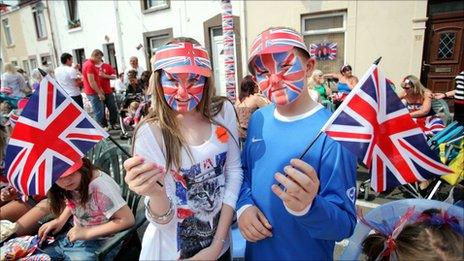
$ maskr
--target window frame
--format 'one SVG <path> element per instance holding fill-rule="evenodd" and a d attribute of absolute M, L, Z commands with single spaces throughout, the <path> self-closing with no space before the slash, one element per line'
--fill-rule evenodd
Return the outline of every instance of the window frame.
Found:
<path fill-rule="evenodd" d="M 304 36 L 316 35 L 336 33 L 344 33 L 344 47 L 343 60 L 343 64 L 346 64 L 347 50 L 346 52 L 347 40 L 347 32 L 346 28 L 347 20 L 347 10 L 336 10 L 338 11 L 319 13 L 311 13 L 302 15 L 301 20 L 301 31 L 304 40 Z M 305 22 L 307 19 L 316 18 L 334 17 L 337 16 L 342 16 L 343 22 L 343 26 L 339 28 L 324 29 L 316 30 L 309 30 L 305 31 Z"/>
<path fill-rule="evenodd" d="M 45 15 L 43 10 L 39 11 L 40 10 L 35 10 L 31 13 L 33 14 L 34 23 L 35 27 L 36 35 L 38 41 L 45 40 L 48 38 L 48 33 L 46 24 Z M 38 20 L 40 20 L 40 15 L 42 16 L 43 28 L 43 36 L 40 36 L 39 33 L 39 27 Z"/>
<path fill-rule="evenodd" d="M 162 5 L 155 7 L 149 7 L 148 5 L 148 1 L 150 0 L 140 0 L 141 8 L 142 13 L 145 14 L 159 11 L 163 10 L 168 9 L 170 8 L 170 4 L 171 0 L 164 0 L 167 2 L 163 5 Z"/>
<path fill-rule="evenodd" d="M 66 1 L 63 1 L 65 9 L 67 21 L 67 29 L 70 30 L 75 30 L 82 27 L 80 19 L 78 4 L 78 1 L 76 0 L 75 3 L 75 18 L 73 21 L 71 18 L 69 0 L 64 0 Z M 73 26 L 71 25 L 71 23 L 75 23 L 77 25 Z"/>
<path fill-rule="evenodd" d="M 173 37 L 173 29 L 172 27 L 164 29 L 155 31 L 152 31 L 143 33 L 143 38 L 145 49 L 146 66 L 147 70 L 152 70 L 150 61 L 151 57 L 151 51 L 152 53 L 151 46 L 151 38 L 167 36 L 167 40 Z"/>
<path fill-rule="evenodd" d="M 11 29 L 11 25 L 9 22 L 9 18 L 5 18 L 1 20 L 2 24 L 2 28 L 4 32 L 4 36 L 6 41 L 6 47 L 12 47 L 14 46 L 14 42 L 13 35 Z M 5 20 L 6 22 L 6 27 L 5 24 Z M 10 41 L 10 42 L 8 41 L 9 39 Z M 8 36 L 7 34 L 8 31 Z"/>

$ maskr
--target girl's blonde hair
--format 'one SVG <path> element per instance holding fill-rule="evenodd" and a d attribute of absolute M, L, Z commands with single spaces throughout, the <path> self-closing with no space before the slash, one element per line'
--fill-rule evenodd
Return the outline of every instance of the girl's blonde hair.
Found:
<path fill-rule="evenodd" d="M 405 77 L 401 83 L 401 87 L 404 88 L 406 84 L 411 84 L 412 94 L 419 95 L 423 98 L 425 93 L 428 89 L 423 86 L 420 81 L 416 76 L 412 75 L 409 75 Z"/>
<path fill-rule="evenodd" d="M 180 124 L 176 117 L 176 113 L 165 100 L 160 78 L 161 74 L 161 70 L 156 70 L 151 74 L 149 85 L 152 90 L 152 109 L 138 127 L 143 125 L 143 123 L 154 123 L 160 128 L 164 142 L 166 156 L 166 169 L 170 169 L 173 167 L 177 169 L 181 166 L 181 151 L 182 147 L 186 147 L 189 153 L 188 146 L 186 146 L 186 141 L 180 130 Z M 225 127 L 213 119 L 222 109 L 224 101 L 228 101 L 227 98 L 215 96 L 215 91 L 213 77 L 207 77 L 201 100 L 194 110 L 201 113 L 202 117 L 209 122 Z M 194 44 L 199 44 L 196 40 L 186 37 L 180 37 L 169 40 L 166 44 L 182 42 L 188 42 Z M 225 128 L 229 133 L 229 129 Z M 137 134 L 138 128 L 135 131 Z"/>
<path fill-rule="evenodd" d="M 16 74 L 17 72 L 16 68 L 15 67 L 12 63 L 5 63 L 3 68 L 5 72 L 8 72 L 12 74 Z"/>

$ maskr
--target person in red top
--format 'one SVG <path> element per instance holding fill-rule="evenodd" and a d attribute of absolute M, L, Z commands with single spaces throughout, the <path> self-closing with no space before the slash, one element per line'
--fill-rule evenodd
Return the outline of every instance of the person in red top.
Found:
<path fill-rule="evenodd" d="M 104 110 L 103 103 L 105 99 L 105 94 L 100 84 L 100 80 L 99 71 L 95 64 L 101 63 L 103 55 L 102 51 L 96 48 L 92 53 L 90 58 L 83 64 L 82 72 L 83 78 L 84 93 L 86 94 L 92 106 L 94 112 L 94 116 L 99 123 L 102 125 L 104 117 Z"/>
<path fill-rule="evenodd" d="M 117 124 L 118 118 L 118 114 L 114 95 L 112 89 L 110 85 L 110 80 L 116 79 L 116 72 L 110 64 L 105 63 L 102 61 L 95 66 L 99 69 L 99 77 L 100 85 L 105 95 L 103 110 L 108 107 L 109 112 L 110 124 L 109 128 L 118 129 L 119 125 Z M 102 127 L 107 127 L 107 122 L 106 117 L 103 117 L 103 121 L 101 123 Z"/>

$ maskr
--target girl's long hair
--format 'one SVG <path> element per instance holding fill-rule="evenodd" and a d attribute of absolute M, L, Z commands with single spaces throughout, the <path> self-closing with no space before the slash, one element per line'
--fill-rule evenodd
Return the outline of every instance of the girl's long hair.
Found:
<path fill-rule="evenodd" d="M 59 216 L 66 206 L 65 199 L 72 199 L 72 193 L 60 187 L 56 184 L 53 184 L 47 195 L 50 206 L 52 212 L 55 216 Z M 80 204 L 83 206 L 88 202 L 90 197 L 89 192 L 89 185 L 92 178 L 92 174 L 95 168 L 92 164 L 87 158 L 82 158 L 83 163 L 80 169 L 77 171 L 81 173 L 81 181 L 78 190 L 80 198 Z"/>
<path fill-rule="evenodd" d="M 152 109 L 144 119 L 137 127 L 141 126 L 145 123 L 155 123 L 160 129 L 163 136 L 166 161 L 166 170 L 173 168 L 178 169 L 181 165 L 181 153 L 182 147 L 186 148 L 188 153 L 192 156 L 189 150 L 185 139 L 180 130 L 180 124 L 176 117 L 176 113 L 165 100 L 160 78 L 161 74 L 161 70 L 153 71 L 150 80 L 150 85 L 153 90 L 152 99 Z M 230 134 L 230 130 L 213 119 L 221 110 L 225 101 L 231 102 L 227 98 L 215 96 L 215 92 L 213 76 L 207 78 L 203 91 L 203 95 L 201 100 L 194 110 L 200 113 L 205 120 L 211 123 L 224 127 Z M 167 44 L 182 42 L 188 42 L 194 44 L 199 44 L 195 39 L 184 37 L 179 37 L 168 40 Z M 233 135 L 229 135 L 234 139 Z M 138 128 L 135 131 L 137 134 Z"/>
<path fill-rule="evenodd" d="M 412 75 L 407 75 L 401 83 L 401 87 L 404 87 L 406 84 L 405 80 L 409 80 L 410 86 L 411 84 L 412 92 L 413 94 L 418 95 L 423 98 L 425 94 L 425 90 L 426 92 L 428 89 L 424 87 L 420 81 L 416 76 Z"/>

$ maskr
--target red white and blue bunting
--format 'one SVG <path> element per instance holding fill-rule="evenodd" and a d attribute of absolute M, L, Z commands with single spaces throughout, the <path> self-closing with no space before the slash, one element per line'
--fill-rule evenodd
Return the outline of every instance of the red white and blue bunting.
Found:
<path fill-rule="evenodd" d="M 235 103 L 236 95 L 236 86 L 235 71 L 234 38 L 234 33 L 233 28 L 234 28 L 232 12 L 232 6 L 230 0 L 221 0 L 222 8 L 222 19 L 223 41 L 224 51 L 225 73 L 225 80 L 227 96 L 230 99 Z"/>

